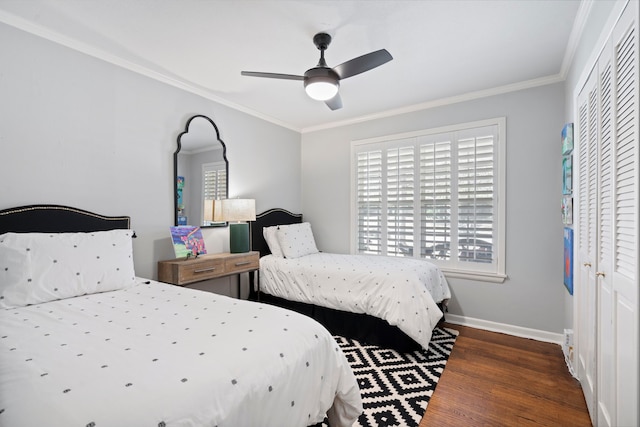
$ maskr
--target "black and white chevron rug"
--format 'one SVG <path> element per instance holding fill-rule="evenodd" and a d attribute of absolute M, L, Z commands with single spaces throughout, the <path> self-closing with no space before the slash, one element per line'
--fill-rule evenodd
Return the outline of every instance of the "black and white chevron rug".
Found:
<path fill-rule="evenodd" d="M 447 328 L 435 328 L 428 349 L 403 354 L 396 351 L 375 346 L 362 345 L 357 341 L 341 337 L 335 337 L 346 356 L 357 378 L 363 399 L 364 411 L 354 426 L 372 427 L 393 426 L 411 427 L 418 426 L 425 412 L 428 403 L 443 371 L 456 339 L 458 332 Z"/>

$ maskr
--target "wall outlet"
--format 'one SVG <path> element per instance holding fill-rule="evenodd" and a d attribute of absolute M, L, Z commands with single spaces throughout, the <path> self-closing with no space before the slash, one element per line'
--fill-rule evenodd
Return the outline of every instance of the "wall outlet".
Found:
<path fill-rule="evenodd" d="M 573 337 L 574 337 L 572 329 L 564 329 L 564 340 L 562 344 L 562 348 L 567 366 L 571 375 L 575 378 L 578 378 L 573 368 L 574 362 L 574 348 Z"/>
<path fill-rule="evenodd" d="M 567 359 L 572 360 L 573 352 L 573 330 L 571 329 L 564 329 L 564 330 L 563 353 Z"/>

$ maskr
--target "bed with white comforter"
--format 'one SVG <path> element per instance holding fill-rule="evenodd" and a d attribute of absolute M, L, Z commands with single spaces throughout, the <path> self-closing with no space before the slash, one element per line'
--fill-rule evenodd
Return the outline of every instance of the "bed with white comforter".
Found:
<path fill-rule="evenodd" d="M 260 261 L 260 291 L 281 298 L 356 313 L 364 313 L 380 318 L 397 327 L 424 347 L 428 347 L 432 331 L 443 315 L 437 303 L 447 302 L 451 295 L 446 279 L 436 266 L 424 260 L 368 255 L 347 255 L 320 252 L 289 259 L 272 255 L 263 256 Z"/>
<path fill-rule="evenodd" d="M 280 308 L 144 280 L 132 288 L 83 296 L 13 309 L 3 309 L 0 313 L 0 425 L 11 426 L 230 426 L 305 426 L 322 421 L 329 407 L 340 425 L 348 425 L 361 411 L 359 390 L 352 372 L 333 338 L 316 321 Z"/>

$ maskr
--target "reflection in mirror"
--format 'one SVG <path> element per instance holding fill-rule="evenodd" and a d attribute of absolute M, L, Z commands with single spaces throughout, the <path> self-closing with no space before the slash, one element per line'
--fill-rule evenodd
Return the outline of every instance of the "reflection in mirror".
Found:
<path fill-rule="evenodd" d="M 195 225 L 203 227 L 227 226 L 226 222 L 214 222 L 205 215 L 205 206 L 212 206 L 212 200 L 227 198 L 228 190 L 228 162 L 226 158 L 226 146 L 219 136 L 218 128 L 210 118 L 202 115 L 195 115 L 188 120 L 184 131 L 177 138 L 177 148 L 174 157 L 175 225 Z"/>

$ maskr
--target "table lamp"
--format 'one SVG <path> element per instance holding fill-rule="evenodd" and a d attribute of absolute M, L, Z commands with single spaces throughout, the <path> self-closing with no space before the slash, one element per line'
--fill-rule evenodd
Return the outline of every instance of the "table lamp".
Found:
<path fill-rule="evenodd" d="M 255 210 L 255 199 L 224 199 L 220 200 L 215 200 L 213 206 L 213 221 L 224 221 L 229 222 L 230 248 L 230 253 L 242 253 L 250 251 L 249 224 L 245 221 L 255 221 L 256 217 Z"/>

